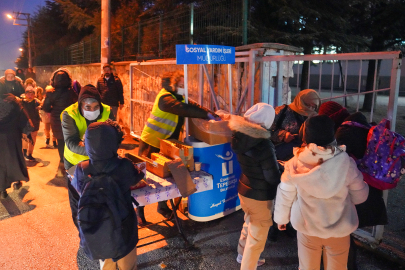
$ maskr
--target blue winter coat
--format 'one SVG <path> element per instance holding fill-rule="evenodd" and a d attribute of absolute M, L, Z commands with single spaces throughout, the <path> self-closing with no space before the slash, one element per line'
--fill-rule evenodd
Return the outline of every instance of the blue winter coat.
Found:
<path fill-rule="evenodd" d="M 134 185 L 140 181 L 144 176 L 143 172 L 138 171 L 130 160 L 125 158 L 122 159 L 116 154 L 120 143 L 116 129 L 106 122 L 96 122 L 89 125 L 85 134 L 85 146 L 87 154 L 90 159 L 82 162 L 77 165 L 71 185 L 77 190 L 80 195 L 82 193 L 86 183 L 91 179 L 87 176 L 90 174 L 94 175 L 103 172 L 107 172 L 116 167 L 112 171 L 108 173 L 116 181 L 127 201 L 131 204 L 130 186 Z M 138 233 L 135 229 L 127 246 L 127 254 L 134 249 L 138 241 Z M 77 204 L 75 209 L 71 206 L 73 215 L 77 217 Z M 115 261 L 121 258 L 111 258 Z"/>

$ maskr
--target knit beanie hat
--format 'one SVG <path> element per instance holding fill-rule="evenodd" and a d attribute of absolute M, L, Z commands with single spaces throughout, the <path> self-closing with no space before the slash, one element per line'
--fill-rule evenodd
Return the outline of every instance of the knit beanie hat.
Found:
<path fill-rule="evenodd" d="M 335 125 L 335 129 L 336 129 L 343 123 L 344 119 L 351 115 L 350 114 L 347 110 L 347 109 L 342 106 L 338 103 L 333 101 L 329 101 L 324 103 L 320 106 L 318 114 L 321 115 L 325 115 L 329 117 L 334 121 Z"/>
<path fill-rule="evenodd" d="M 262 126 L 263 127 L 269 130 L 274 120 L 275 115 L 275 111 L 273 107 L 271 105 L 264 103 L 258 103 L 253 106 L 244 114 L 244 118 L 248 121 Z"/>
<path fill-rule="evenodd" d="M 101 98 L 100 94 L 95 86 L 89 84 L 81 88 L 81 90 L 78 99 L 79 104 L 81 103 L 83 99 L 88 98 L 92 98 L 97 100 L 100 104 L 101 106 Z"/>
<path fill-rule="evenodd" d="M 334 127 L 334 123 L 328 116 L 324 115 L 319 115 L 312 117 L 308 118 L 304 124 L 304 132 L 303 136 L 304 142 L 308 144 L 313 143 L 319 146 L 327 146 L 335 140 L 334 132 L 335 134 Z"/>
<path fill-rule="evenodd" d="M 16 73 L 15 71 L 11 69 L 8 69 L 4 71 L 6 72 L 4 73 L 6 77 L 7 74 L 13 74 L 15 77 Z"/>

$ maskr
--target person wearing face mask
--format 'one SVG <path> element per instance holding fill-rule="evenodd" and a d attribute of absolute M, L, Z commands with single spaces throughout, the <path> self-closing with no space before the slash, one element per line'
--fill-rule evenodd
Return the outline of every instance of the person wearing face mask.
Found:
<path fill-rule="evenodd" d="M 10 93 L 17 97 L 25 93 L 22 79 L 16 76 L 16 72 L 15 71 L 11 69 L 7 69 L 5 72 L 4 76 L 0 78 L 0 94 L 8 94 Z"/>
<path fill-rule="evenodd" d="M 220 120 L 219 116 L 207 109 L 190 100 L 186 104 L 184 101 L 184 76 L 183 72 L 177 71 L 165 73 L 162 78 L 162 89 L 157 96 L 150 115 L 142 132 L 139 147 L 139 155 L 150 158 L 152 153 L 158 153 L 160 150 L 160 140 L 171 139 L 179 139 L 183 126 L 185 117 Z M 171 211 L 167 205 L 166 201 L 158 202 L 158 212 L 167 218 L 171 215 Z M 143 215 L 143 209 L 139 208 L 138 215 L 142 218 L 138 221 L 142 224 L 146 222 Z"/>
<path fill-rule="evenodd" d="M 90 84 L 82 87 L 77 102 L 66 108 L 61 115 L 62 129 L 65 142 L 64 155 L 64 166 L 66 170 L 68 170 L 82 161 L 89 159 L 86 150 L 84 142 L 84 135 L 89 125 L 95 122 L 104 122 L 109 119 L 115 120 L 110 108 L 110 106 L 106 105 L 101 102 L 101 97 L 95 86 Z M 72 218 L 77 228 L 77 222 L 76 218 L 77 214 L 77 204 L 80 197 L 68 179 L 68 187 L 69 199 L 72 210 Z"/>
<path fill-rule="evenodd" d="M 105 104 L 110 106 L 115 118 L 117 117 L 118 108 L 122 108 L 124 103 L 123 90 L 123 86 L 120 78 L 112 73 L 111 67 L 108 63 L 103 66 L 103 72 L 102 76 L 98 79 L 96 87 L 99 92 L 101 96 L 101 101 Z"/>

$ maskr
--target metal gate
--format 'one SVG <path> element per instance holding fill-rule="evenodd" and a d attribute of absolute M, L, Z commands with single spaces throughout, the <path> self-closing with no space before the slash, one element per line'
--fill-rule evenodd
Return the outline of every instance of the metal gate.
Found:
<path fill-rule="evenodd" d="M 291 102 L 291 98 L 300 90 L 300 79 L 303 61 L 310 61 L 307 84 L 305 88 L 312 88 L 318 91 L 323 101 L 332 100 L 337 102 L 348 108 L 350 112 L 358 111 L 365 95 L 370 94 L 373 100 L 370 112 L 364 112 L 370 122 L 388 118 L 391 122 L 391 129 L 395 132 L 401 69 L 401 52 L 391 52 L 361 53 L 313 55 L 285 55 L 284 50 L 274 50 L 270 52 L 263 48 L 256 48 L 248 51 L 236 52 L 236 60 L 234 65 L 188 65 L 182 66 L 176 65 L 176 60 L 144 62 L 130 64 L 131 116 L 131 135 L 139 137 L 152 108 L 155 99 L 161 88 L 160 76 L 166 71 L 184 70 L 188 91 L 188 97 L 213 110 L 225 110 L 233 114 L 241 114 L 254 104 L 258 102 L 264 102 L 276 106 Z M 368 65 L 371 61 L 382 62 L 390 68 L 380 69 L 387 75 L 384 83 L 378 80 L 378 64 L 375 65 L 374 74 L 373 90 L 365 91 L 365 81 Z M 385 226 L 375 226 L 371 232 L 358 229 L 355 233 L 373 244 L 377 244 L 381 242 Z M 384 191 L 383 197 L 387 204 L 388 191 Z"/>

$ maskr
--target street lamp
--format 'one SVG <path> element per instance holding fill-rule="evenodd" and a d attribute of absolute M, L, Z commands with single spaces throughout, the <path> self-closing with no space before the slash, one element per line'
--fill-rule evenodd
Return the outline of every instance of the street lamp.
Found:
<path fill-rule="evenodd" d="M 31 28 L 30 13 L 13 12 L 13 15 L 9 14 L 7 14 L 7 16 L 9 19 L 13 19 L 13 25 L 26 26 L 28 27 L 28 59 L 28 65 L 30 69 L 32 66 L 31 44 Z M 17 22 L 20 21 L 27 21 L 27 24 L 22 24 Z M 22 51 L 22 49 L 19 50 Z"/>

